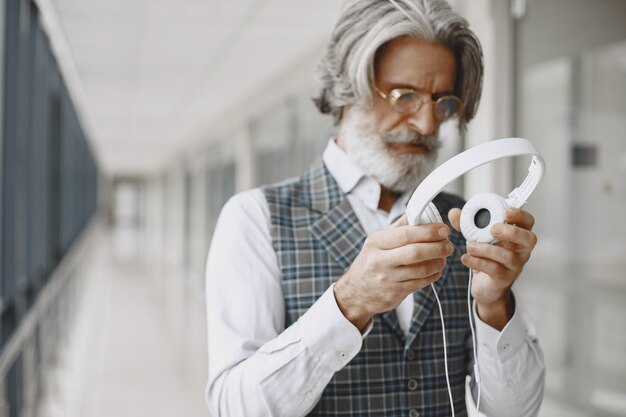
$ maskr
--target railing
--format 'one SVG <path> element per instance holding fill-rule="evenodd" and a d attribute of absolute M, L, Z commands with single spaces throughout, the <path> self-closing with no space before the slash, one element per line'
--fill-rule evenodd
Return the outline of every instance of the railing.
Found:
<path fill-rule="evenodd" d="M 41 395 L 42 377 L 53 362 L 64 335 L 60 330 L 66 328 L 71 321 L 74 308 L 73 289 L 77 283 L 76 269 L 93 243 L 94 239 L 102 229 L 104 221 L 101 216 L 95 214 L 51 276 L 45 287 L 41 291 L 33 306 L 23 318 L 0 352 L 0 417 L 20 416 L 25 417 L 35 417 Z M 22 388 L 5 386 L 8 375 L 25 353 L 26 366 L 19 365 L 21 375 L 17 379 L 22 381 Z M 11 410 L 11 395 L 18 397 L 17 410 Z M 53 329 L 44 329 L 46 321 L 54 320 Z M 58 322 L 64 323 L 64 326 L 57 326 Z M 57 313 L 61 317 L 54 317 Z"/>

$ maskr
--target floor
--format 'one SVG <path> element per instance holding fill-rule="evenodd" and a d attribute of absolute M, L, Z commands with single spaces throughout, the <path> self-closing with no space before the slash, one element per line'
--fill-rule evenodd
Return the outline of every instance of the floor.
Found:
<path fill-rule="evenodd" d="M 67 348 L 63 349 L 57 368 L 49 377 L 48 386 L 54 386 L 45 402 L 46 417 L 61 416 L 70 417 L 209 416 L 204 399 L 204 385 L 206 381 L 206 352 L 203 296 L 201 288 L 188 295 L 193 286 L 181 285 L 186 278 L 183 274 L 165 266 L 163 262 L 137 257 L 132 244 L 133 236 L 125 231 L 101 236 L 81 272 L 82 284 L 77 316 Z"/>

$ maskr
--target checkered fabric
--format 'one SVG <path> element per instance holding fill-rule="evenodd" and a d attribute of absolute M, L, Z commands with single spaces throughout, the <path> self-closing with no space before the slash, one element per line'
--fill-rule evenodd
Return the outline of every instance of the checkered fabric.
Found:
<path fill-rule="evenodd" d="M 310 416 L 357 416 L 448 417 L 450 412 L 444 365 L 442 333 L 439 312 L 432 289 L 428 287 L 414 294 L 415 305 L 410 331 L 407 337 L 399 326 L 395 310 L 375 316 L 371 333 L 364 339 L 362 348 L 358 355 L 332 378 Z M 340 278 L 359 253 L 366 236 L 348 200 L 324 165 L 320 160 L 301 177 L 263 189 L 270 210 L 272 240 L 282 274 L 282 284 L 286 309 L 286 326 L 290 326 L 315 302 L 332 283 Z M 456 416 L 466 416 L 464 383 L 466 376 L 471 368 L 471 337 L 468 322 L 467 296 L 468 270 L 460 263 L 460 257 L 465 251 L 465 241 L 460 234 L 452 232 L 451 239 L 455 246 L 455 252 L 449 259 L 442 276 L 436 283 L 444 314 L 448 347 L 448 362 Z M 462 206 L 463 202 L 460 198 L 442 192 L 434 201 L 446 222 L 448 209 Z"/>

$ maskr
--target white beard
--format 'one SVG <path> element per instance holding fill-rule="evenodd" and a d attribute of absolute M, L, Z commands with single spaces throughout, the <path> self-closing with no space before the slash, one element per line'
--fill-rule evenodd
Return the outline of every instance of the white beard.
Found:
<path fill-rule="evenodd" d="M 436 136 L 423 136 L 408 130 L 399 130 L 394 132 L 384 133 L 378 132 L 365 111 L 357 107 L 352 107 L 345 115 L 345 119 L 341 127 L 340 135 L 346 146 L 348 154 L 357 167 L 367 175 L 373 178 L 386 188 L 397 193 L 401 193 L 415 189 L 419 184 L 434 168 L 440 143 Z M 416 154 L 401 152 L 392 148 L 391 144 L 420 144 L 427 148 L 425 152 Z"/>

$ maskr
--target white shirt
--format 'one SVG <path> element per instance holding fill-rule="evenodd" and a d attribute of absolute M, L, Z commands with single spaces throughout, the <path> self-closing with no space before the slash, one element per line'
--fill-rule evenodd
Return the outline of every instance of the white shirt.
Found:
<path fill-rule="evenodd" d="M 324 389 L 335 373 L 349 363 L 360 352 L 364 335 L 344 317 L 337 305 L 331 286 L 296 323 L 285 329 L 285 311 L 278 260 L 272 246 L 269 209 L 262 191 L 258 188 L 235 195 L 223 208 L 217 223 L 207 263 L 206 276 L 209 370 L 206 397 L 213 417 L 236 416 L 304 416 L 316 405 Z M 531 416 L 537 414 L 543 395 L 543 357 L 531 323 L 522 313 L 519 303 L 513 316 L 501 333 L 482 322 L 474 312 L 477 326 L 478 356 L 482 380 L 481 411 L 488 416 Z M 381 188 L 377 182 L 360 171 L 331 139 L 323 155 L 323 161 L 348 199 L 366 233 L 370 234 L 387 226 L 403 213 L 409 195 L 403 195 L 397 200 L 389 213 L 378 209 Z M 411 295 L 396 309 L 401 327 L 406 331 L 409 327 L 413 306 Z"/>

